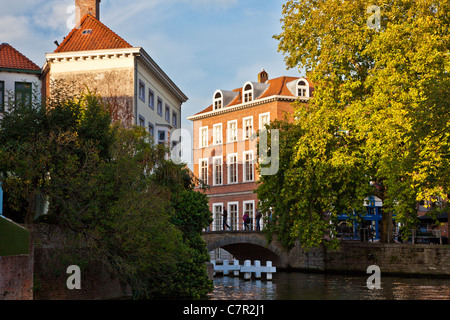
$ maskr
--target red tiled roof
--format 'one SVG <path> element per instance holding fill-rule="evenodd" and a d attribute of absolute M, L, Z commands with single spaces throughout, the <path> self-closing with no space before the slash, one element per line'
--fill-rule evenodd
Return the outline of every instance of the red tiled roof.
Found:
<path fill-rule="evenodd" d="M 286 84 L 297 79 L 300 79 L 300 77 L 292 77 L 284 76 L 268 80 L 269 87 L 263 92 L 261 96 L 256 99 L 257 100 L 270 97 L 271 96 L 279 95 L 284 96 L 290 96 L 295 97 L 290 91 L 287 87 Z M 240 93 L 232 102 L 224 107 L 226 108 L 241 104 L 242 102 L 242 96 Z M 194 115 L 194 116 L 213 111 L 212 103 L 208 108 L 205 109 Z M 233 90 L 235 92 L 242 92 L 242 88 L 238 88 Z M 310 84 L 311 87 L 311 83 Z"/>
<path fill-rule="evenodd" d="M 0 68 L 13 69 L 30 70 L 35 71 L 39 71 L 42 69 L 24 55 L 10 45 L 6 43 L 2 43 L 0 46 Z"/>
<path fill-rule="evenodd" d="M 301 79 L 298 77 L 291 77 L 283 76 L 285 77 L 274 78 L 276 79 L 267 80 L 270 85 L 270 87 L 257 99 L 260 99 L 276 95 L 290 96 L 295 97 L 289 90 L 286 85 L 288 83 L 297 79 Z"/>
<path fill-rule="evenodd" d="M 55 53 L 66 52 L 112 49 L 131 48 L 132 46 L 122 38 L 90 14 L 88 14 L 81 20 L 79 28 L 74 28 L 54 52 Z M 84 30 L 92 30 L 87 32 Z"/>

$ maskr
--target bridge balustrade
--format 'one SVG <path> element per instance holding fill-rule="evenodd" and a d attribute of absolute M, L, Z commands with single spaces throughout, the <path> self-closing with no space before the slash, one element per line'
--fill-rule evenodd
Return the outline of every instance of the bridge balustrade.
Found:
<path fill-rule="evenodd" d="M 213 221 L 213 223 L 209 227 L 204 230 L 204 231 L 209 232 L 220 231 L 246 231 L 244 230 L 253 231 L 260 231 L 264 230 L 262 224 L 259 229 L 261 230 L 257 230 L 256 219 L 250 219 L 250 223 L 246 224 L 242 222 L 240 223 L 233 223 L 229 221 L 227 223 L 230 228 L 226 227 L 226 230 L 223 227 L 223 221 L 217 219 Z"/>

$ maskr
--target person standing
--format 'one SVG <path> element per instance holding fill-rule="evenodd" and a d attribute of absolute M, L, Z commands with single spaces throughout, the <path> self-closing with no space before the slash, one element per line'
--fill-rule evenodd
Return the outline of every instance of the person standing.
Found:
<path fill-rule="evenodd" d="M 257 209 L 256 216 L 256 231 L 260 231 L 260 220 L 262 216 L 261 212 L 258 210 Z"/>
<path fill-rule="evenodd" d="M 247 212 L 246 211 L 243 217 L 244 226 L 244 230 L 248 230 L 249 228 L 250 218 Z"/>
<path fill-rule="evenodd" d="M 231 228 L 227 223 L 227 219 L 228 215 L 227 211 L 225 207 L 223 207 L 223 214 L 222 212 L 223 220 L 223 230 L 226 231 L 227 226 L 230 230 Z"/>

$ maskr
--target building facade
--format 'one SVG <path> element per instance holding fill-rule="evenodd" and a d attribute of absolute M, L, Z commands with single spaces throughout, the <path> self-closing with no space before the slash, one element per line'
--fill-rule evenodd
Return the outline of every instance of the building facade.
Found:
<path fill-rule="evenodd" d="M 40 78 L 41 68 L 9 44 L 3 42 L 0 46 L 0 118 L 4 112 L 8 111 L 8 104 L 14 101 L 19 102 L 31 102 L 33 98 L 40 99 L 41 82 Z"/>
<path fill-rule="evenodd" d="M 80 21 L 53 53 L 46 54 L 46 63 L 43 69 L 43 92 L 46 97 L 50 97 L 53 90 L 60 90 L 61 86 L 73 88 L 76 93 L 87 89 L 98 92 L 111 108 L 111 114 L 114 121 L 118 121 L 126 126 L 139 125 L 146 128 L 154 137 L 157 143 L 167 143 L 170 139 L 171 130 L 180 128 L 181 120 L 181 106 L 188 98 L 157 64 L 143 48 L 132 46 L 106 26 L 99 20 L 100 0 L 80 0 L 75 2 L 79 13 L 82 17 Z"/>
<path fill-rule="evenodd" d="M 293 108 L 291 104 L 298 100 L 307 103 L 313 88 L 306 79 L 294 77 L 281 77 L 269 80 L 267 72 L 263 70 L 258 76 L 258 82 L 247 81 L 242 87 L 230 91 L 222 90 L 216 90 L 212 97 L 212 104 L 204 110 L 188 118 L 193 122 L 193 148 L 194 174 L 209 187 L 205 191 L 209 198 L 210 209 L 213 215 L 213 222 L 210 227 L 211 231 L 223 230 L 223 211 L 227 210 L 227 224 L 233 230 L 244 230 L 243 215 L 247 214 L 250 218 L 248 229 L 252 230 L 256 229 L 256 214 L 258 206 L 258 199 L 254 191 L 257 187 L 259 178 L 257 168 L 257 131 L 265 130 L 265 125 L 276 119 L 293 119 Z M 261 228 L 264 222 L 261 218 Z"/>

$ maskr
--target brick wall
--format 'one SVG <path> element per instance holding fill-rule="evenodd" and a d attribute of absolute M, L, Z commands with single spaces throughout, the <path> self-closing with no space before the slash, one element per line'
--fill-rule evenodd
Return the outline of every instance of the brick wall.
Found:
<path fill-rule="evenodd" d="M 209 197 L 210 210 L 214 213 L 214 205 L 222 204 L 230 212 L 228 204 L 231 203 L 238 204 L 238 215 L 237 222 L 242 230 L 242 218 L 244 211 L 244 201 L 253 201 L 255 211 L 257 203 L 257 195 L 253 192 L 257 187 L 257 165 L 255 162 L 253 176 L 255 181 L 249 182 L 244 181 L 244 152 L 253 150 L 253 159 L 256 163 L 258 157 L 257 150 L 257 139 L 248 140 L 244 140 L 244 118 L 253 117 L 253 128 L 254 132 L 258 132 L 260 125 L 260 120 L 259 116 L 266 113 L 270 113 L 270 121 L 277 119 L 284 119 L 286 114 L 293 114 L 293 108 L 290 101 L 275 100 L 228 112 L 225 109 L 214 115 L 193 121 L 193 142 L 194 174 L 199 178 L 199 160 L 208 158 L 208 185 L 211 187 L 205 192 Z M 228 155 L 237 153 L 237 183 L 228 183 L 229 179 L 228 174 Z M 213 180 L 214 174 L 214 167 L 213 158 L 217 156 L 222 156 L 222 185 L 218 185 L 214 186 Z M 237 120 L 237 141 L 229 143 L 227 139 L 228 137 L 228 122 Z M 223 144 L 219 145 L 213 145 L 213 139 L 214 125 L 222 124 L 222 138 Z M 200 148 L 200 128 L 208 126 L 208 147 Z M 219 224 L 221 220 L 216 218 L 219 222 L 214 222 Z"/>
<path fill-rule="evenodd" d="M 75 289 L 71 290 L 67 288 L 67 279 L 72 275 L 66 273 L 68 265 L 61 268 L 60 266 L 51 268 L 45 264 L 45 256 L 52 253 L 51 249 L 35 249 L 35 287 L 34 300 L 99 300 L 116 299 L 131 295 L 130 289 L 122 287 L 118 278 L 114 276 L 114 273 L 109 271 L 100 263 L 90 263 L 89 265 L 81 267 L 81 289 Z"/>
<path fill-rule="evenodd" d="M 8 256 L 0 257 L 0 300 L 33 300 L 33 257 L 28 255 L 21 255 L 19 256 Z"/>
<path fill-rule="evenodd" d="M 100 20 L 100 4 L 101 0 L 75 0 L 75 6 L 78 8 L 79 12 L 79 17 L 77 12 L 76 19 L 77 17 L 77 21 L 81 20 L 85 15 L 89 13 L 95 17 L 99 20 Z"/>
<path fill-rule="evenodd" d="M 55 226 L 41 225 L 35 225 L 34 240 L 35 245 L 34 252 L 34 300 L 97 300 L 116 299 L 131 295 L 131 291 L 129 287 L 122 287 L 120 282 L 114 272 L 109 270 L 100 262 L 79 263 L 83 261 L 81 248 L 81 254 L 77 256 L 73 256 L 61 249 L 61 245 L 68 241 L 69 238 Z M 81 290 L 71 290 L 67 288 L 67 279 L 72 275 L 66 273 L 67 269 L 71 265 L 79 265 L 81 272 Z"/>

